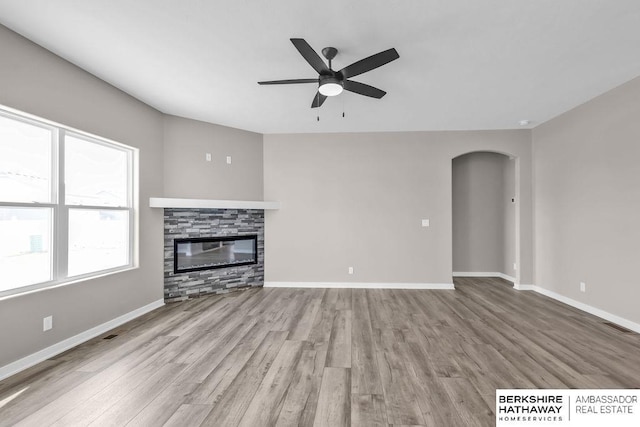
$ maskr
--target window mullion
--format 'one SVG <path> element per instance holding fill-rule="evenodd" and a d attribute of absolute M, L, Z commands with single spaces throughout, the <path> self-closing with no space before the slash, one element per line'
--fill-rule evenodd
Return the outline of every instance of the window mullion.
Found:
<path fill-rule="evenodd" d="M 68 209 L 65 203 L 65 178 L 64 174 L 65 166 L 65 132 L 61 128 L 58 133 L 57 189 L 57 203 L 55 215 L 56 220 L 55 235 L 56 244 L 55 259 L 56 276 L 55 280 L 60 281 L 65 280 L 68 276 Z"/>
<path fill-rule="evenodd" d="M 59 161 L 60 155 L 60 145 L 61 133 L 60 129 L 56 129 L 56 131 L 52 133 L 51 150 L 50 202 L 52 203 L 51 230 L 51 240 L 50 244 L 51 262 L 51 280 L 55 282 L 59 281 L 59 255 L 58 257 L 59 248 L 58 244 L 59 240 L 59 216 L 58 199 L 60 183 L 59 175 L 62 168 Z"/>

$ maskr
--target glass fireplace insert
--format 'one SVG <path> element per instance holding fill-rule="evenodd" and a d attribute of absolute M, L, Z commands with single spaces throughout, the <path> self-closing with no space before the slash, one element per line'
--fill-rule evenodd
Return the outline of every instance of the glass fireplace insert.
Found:
<path fill-rule="evenodd" d="M 174 273 L 180 273 L 203 270 L 257 264 L 257 235 L 244 235 L 242 236 L 222 236 L 178 239 L 174 239 Z"/>

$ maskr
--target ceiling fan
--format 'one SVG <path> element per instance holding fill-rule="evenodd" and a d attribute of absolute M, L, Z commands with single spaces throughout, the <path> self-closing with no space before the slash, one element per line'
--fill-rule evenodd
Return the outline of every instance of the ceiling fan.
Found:
<path fill-rule="evenodd" d="M 375 54 L 345 67 L 338 71 L 332 70 L 331 63 L 339 51 L 333 47 L 325 47 L 322 51 L 323 56 L 328 60 L 328 66 L 306 41 L 300 38 L 291 38 L 290 40 L 303 57 L 319 75 L 317 78 L 262 81 L 257 83 L 262 85 L 314 83 L 318 84 L 318 91 L 314 97 L 311 108 L 320 107 L 329 96 L 335 96 L 341 93 L 343 89 L 354 93 L 379 99 L 384 96 L 386 92 L 372 86 L 349 79 L 384 65 L 399 58 L 397 51 L 393 48 Z"/>

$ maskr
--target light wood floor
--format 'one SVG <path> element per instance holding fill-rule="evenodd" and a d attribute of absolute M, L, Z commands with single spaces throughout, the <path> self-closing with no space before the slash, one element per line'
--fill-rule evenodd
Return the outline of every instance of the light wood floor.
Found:
<path fill-rule="evenodd" d="M 455 291 L 432 290 L 256 289 L 168 305 L 110 332 L 119 336 L 109 340 L 98 338 L 0 383 L 0 426 L 96 425 L 131 426 L 268 426 L 413 425 L 436 426 L 494 425 L 495 388 L 640 388 L 640 335 L 616 330 L 602 320 L 532 292 L 514 291 L 507 282 L 497 279 L 459 279 Z"/>

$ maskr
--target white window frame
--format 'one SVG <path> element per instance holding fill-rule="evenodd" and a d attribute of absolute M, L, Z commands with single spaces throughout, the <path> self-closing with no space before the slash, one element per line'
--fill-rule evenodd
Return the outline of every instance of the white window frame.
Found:
<path fill-rule="evenodd" d="M 17 287 L 0 292 L 0 299 L 7 297 L 60 286 L 137 268 L 137 255 L 138 225 L 137 220 L 138 192 L 137 185 L 139 149 L 121 143 L 66 126 L 22 112 L 0 105 L 0 116 L 52 131 L 51 152 L 50 203 L 32 202 L 7 202 L 0 200 L 0 208 L 52 208 L 51 227 L 51 280 L 34 284 Z M 65 205 L 64 176 L 65 146 L 64 142 L 67 135 L 113 149 L 122 150 L 127 156 L 127 206 L 73 205 Z M 127 264 L 115 267 L 68 277 L 68 257 L 69 211 L 74 209 L 83 210 L 128 211 L 128 232 Z"/>

